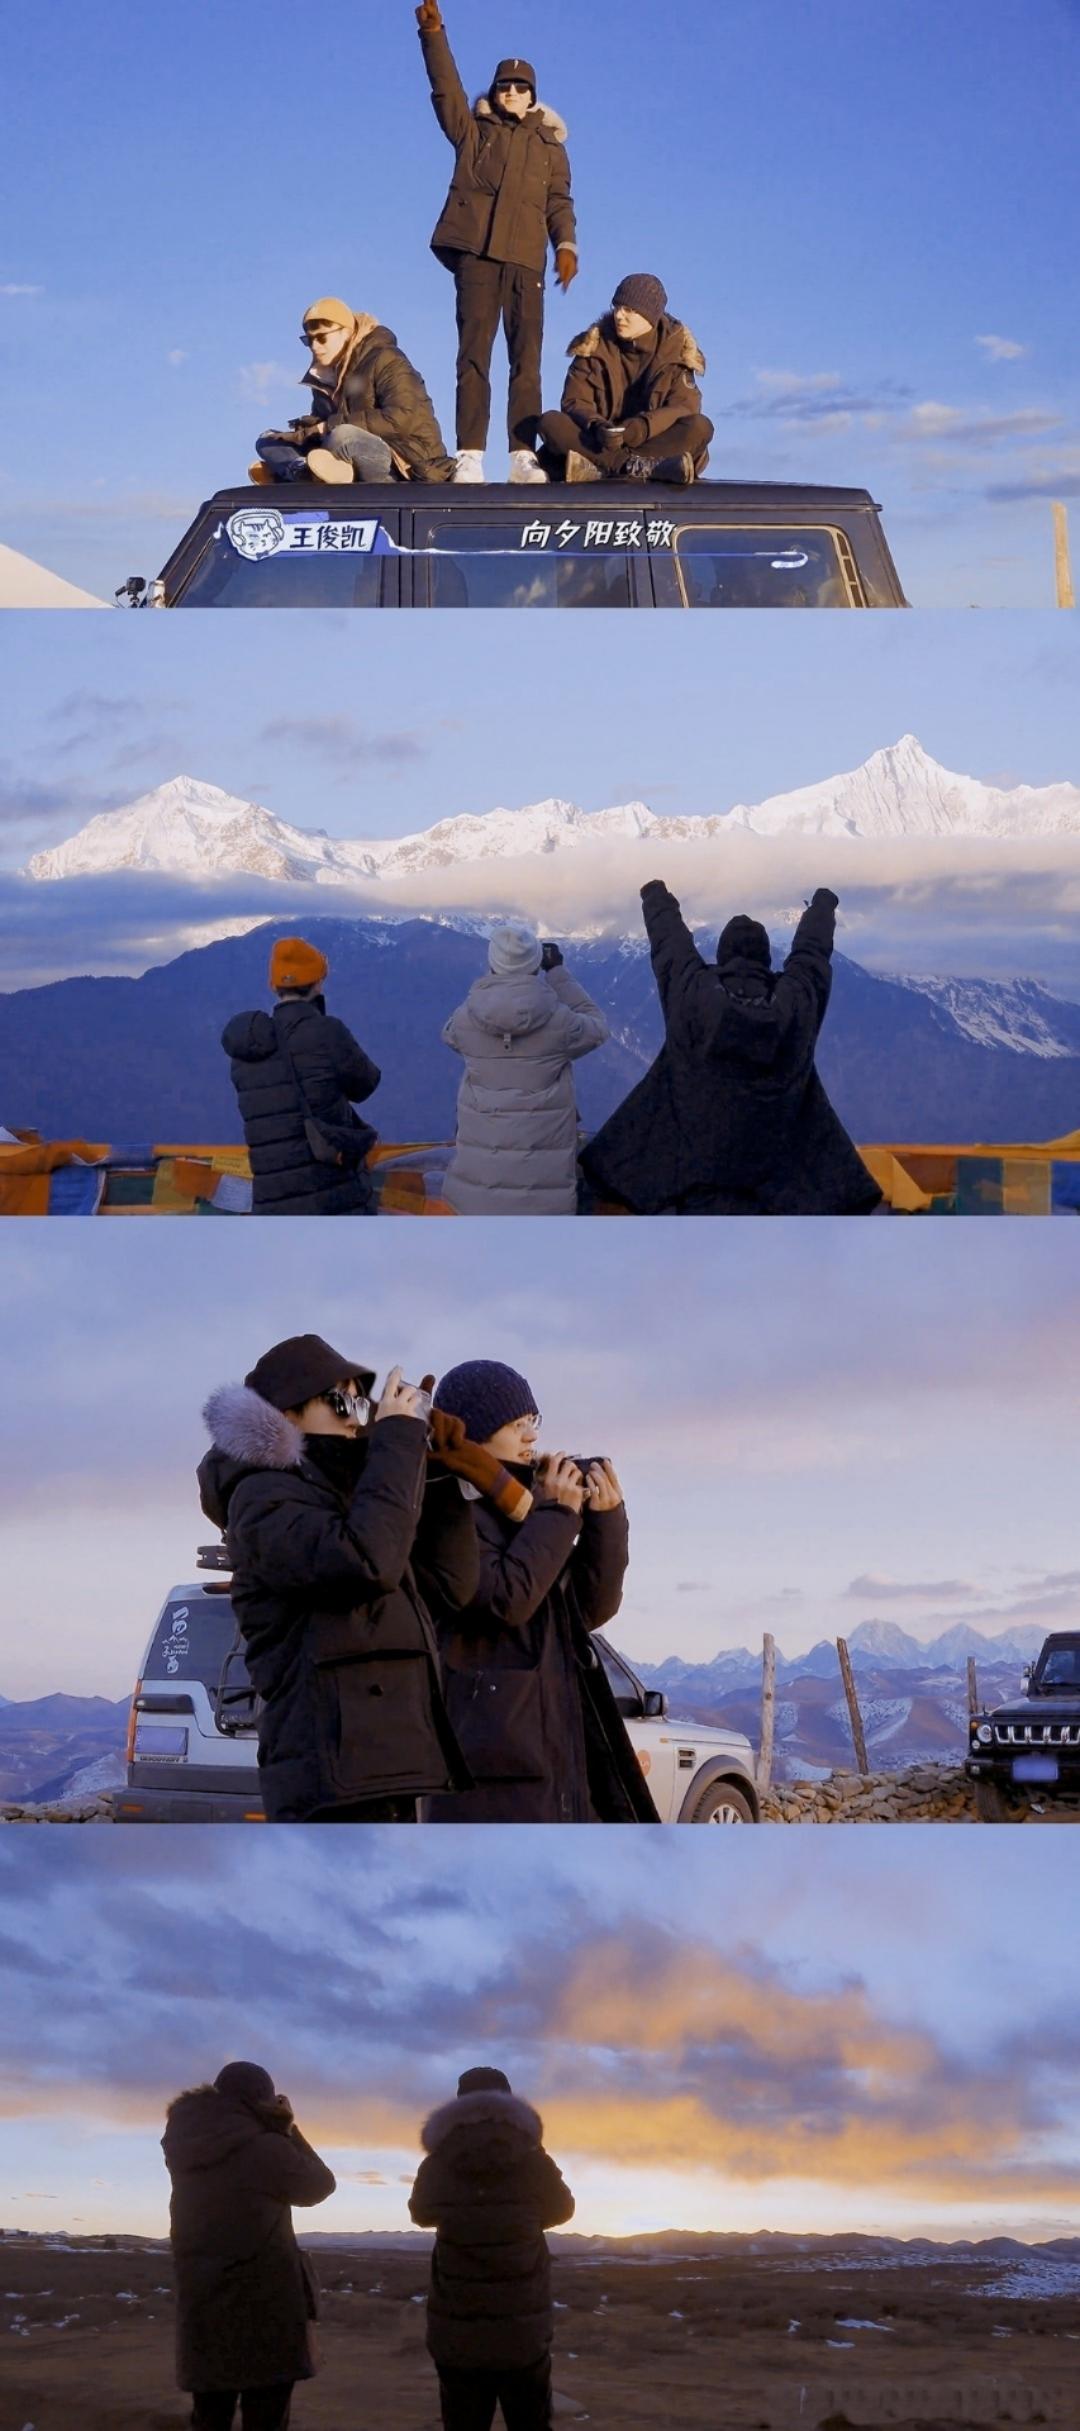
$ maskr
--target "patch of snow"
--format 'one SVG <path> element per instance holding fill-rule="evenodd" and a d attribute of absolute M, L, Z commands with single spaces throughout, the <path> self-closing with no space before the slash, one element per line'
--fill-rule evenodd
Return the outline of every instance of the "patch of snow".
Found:
<path fill-rule="evenodd" d="M 894 2325 L 886 2323 L 848 2317 L 838 2319 L 837 2326 L 847 2329 L 886 2332 L 894 2335 Z"/>

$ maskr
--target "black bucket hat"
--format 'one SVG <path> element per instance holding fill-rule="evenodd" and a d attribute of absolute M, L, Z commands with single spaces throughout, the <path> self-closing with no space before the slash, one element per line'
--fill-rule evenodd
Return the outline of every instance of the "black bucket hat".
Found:
<path fill-rule="evenodd" d="M 316 1333 L 287 1338 L 267 1351 L 245 1378 L 245 1384 L 282 1413 L 300 1408 L 351 1376 L 368 1396 L 376 1380 L 374 1370 L 338 1352 Z"/>

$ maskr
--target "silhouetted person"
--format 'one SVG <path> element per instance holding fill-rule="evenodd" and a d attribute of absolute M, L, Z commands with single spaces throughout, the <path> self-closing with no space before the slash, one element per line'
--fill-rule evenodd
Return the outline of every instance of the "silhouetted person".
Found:
<path fill-rule="evenodd" d="M 704 961 L 667 885 L 653 880 L 642 889 L 642 906 L 665 1024 L 665 1043 L 645 1078 L 603 1126 L 581 1157 L 582 1170 L 597 1193 L 642 1213 L 871 1214 L 882 1195 L 830 1103 L 815 1067 L 815 1050 L 829 1000 L 837 895 L 820 888 L 801 918 L 782 972 L 772 970 L 769 937 L 761 923 L 741 915 L 728 922 L 719 939 L 715 967 Z"/>
<path fill-rule="evenodd" d="M 294 2384 L 315 2374 L 310 2327 L 318 2312 L 316 2275 L 293 2235 L 291 2206 L 316 2206 L 335 2192 L 335 2177 L 301 2135 L 286 2096 L 278 2095 L 269 2072 L 251 2062 L 231 2062 L 212 2083 L 181 2094 L 170 2104 L 162 2146 L 172 2185 L 170 2228 L 177 2296 L 177 2381 L 192 2396 L 191 2431 L 230 2431 L 239 2405 L 242 2431 L 287 2431 Z"/>
<path fill-rule="evenodd" d="M 376 1198 L 365 1160 L 378 1135 L 353 1112 L 378 1087 L 381 1075 L 342 1021 L 328 1015 L 322 988 L 330 967 L 322 953 L 300 937 L 276 940 L 270 958 L 269 981 L 278 1001 L 272 1014 L 259 1009 L 236 1015 L 227 1025 L 220 1042 L 229 1058 L 253 1174 L 253 1212 L 257 1215 L 373 1214 Z"/>
<path fill-rule="evenodd" d="M 436 2228 L 427 2316 L 427 2345 L 438 2370 L 444 2431 L 490 2431 L 499 2405 L 507 2431 L 547 2431 L 552 2421 L 551 2357 L 554 2329 L 549 2256 L 544 2231 L 572 2218 L 575 2203 L 553 2159 L 543 2150 L 541 2117 L 512 2092 L 508 2078 L 497 2068 L 477 2067 L 460 2076 L 457 2097 L 431 2114 L 421 2131 L 425 2154 L 410 2197 L 409 2212 L 418 2226 Z"/>

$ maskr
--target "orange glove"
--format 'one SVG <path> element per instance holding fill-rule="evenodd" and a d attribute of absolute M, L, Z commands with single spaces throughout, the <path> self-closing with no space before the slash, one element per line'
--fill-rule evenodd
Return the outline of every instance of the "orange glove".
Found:
<path fill-rule="evenodd" d="M 417 22 L 422 33 L 443 30 L 443 20 L 437 0 L 421 0 L 421 4 L 416 10 Z"/>
<path fill-rule="evenodd" d="M 452 1473 L 463 1478 L 494 1504 L 508 1518 L 518 1524 L 528 1516 L 533 1504 L 533 1495 L 489 1451 L 467 1440 L 464 1421 L 459 1417 L 434 1408 L 431 1415 L 430 1430 L 431 1456 Z"/>
<path fill-rule="evenodd" d="M 564 245 L 557 248 L 555 260 L 557 282 L 565 293 L 577 275 L 579 265 L 577 253 L 573 247 Z"/>

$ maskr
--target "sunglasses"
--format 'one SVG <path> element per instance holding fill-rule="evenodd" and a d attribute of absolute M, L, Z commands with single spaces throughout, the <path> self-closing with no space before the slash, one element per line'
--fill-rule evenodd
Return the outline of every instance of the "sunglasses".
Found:
<path fill-rule="evenodd" d="M 333 1388 L 318 1397 L 340 1418 L 351 1421 L 362 1426 L 368 1421 L 372 1406 L 369 1397 L 361 1393 L 353 1394 L 337 1388 Z"/>
<path fill-rule="evenodd" d="M 318 323 L 304 326 L 301 333 L 301 343 L 310 345 L 320 339 L 336 333 L 337 325 L 331 324 Z"/>
<path fill-rule="evenodd" d="M 505 80 L 499 82 L 496 87 L 497 91 L 503 93 L 531 93 L 532 88 L 527 82 L 520 80 Z"/>

